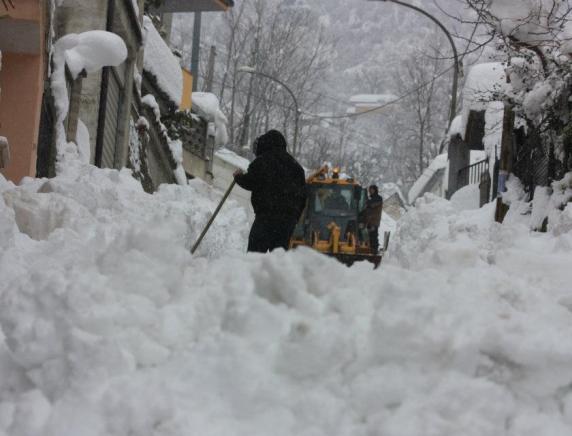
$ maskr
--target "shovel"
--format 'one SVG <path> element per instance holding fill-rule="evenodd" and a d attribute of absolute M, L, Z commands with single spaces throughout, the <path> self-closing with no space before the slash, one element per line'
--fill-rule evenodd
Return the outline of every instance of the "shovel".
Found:
<path fill-rule="evenodd" d="M 207 223 L 207 224 L 197 240 L 191 249 L 191 254 L 194 254 L 197 249 L 214 221 L 220 210 L 230 194 L 236 183 L 234 179 L 228 188 L 225 193 L 222 199 L 219 203 L 213 214 Z"/>

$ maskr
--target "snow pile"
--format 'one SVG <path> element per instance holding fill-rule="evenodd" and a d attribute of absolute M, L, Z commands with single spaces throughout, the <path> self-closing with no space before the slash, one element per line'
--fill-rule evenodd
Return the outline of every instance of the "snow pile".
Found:
<path fill-rule="evenodd" d="M 193 109 L 196 111 L 210 122 L 214 123 L 214 127 L 215 145 L 224 145 L 228 142 L 227 125 L 228 121 L 224 114 L 221 111 L 218 98 L 214 94 L 205 92 L 192 92 L 192 99 Z"/>
<path fill-rule="evenodd" d="M 183 91 L 183 78 L 181 68 L 178 60 L 173 54 L 154 26 L 150 18 L 145 15 L 143 23 L 146 34 L 145 38 L 144 55 L 144 70 L 150 73 L 156 78 L 159 88 L 166 93 L 170 100 L 179 108 Z"/>
<path fill-rule="evenodd" d="M 520 180 L 511 174 L 507 181 L 507 191 L 502 194 L 503 202 L 511 206 L 506 218 L 511 222 L 518 222 L 534 230 L 547 229 L 557 234 L 569 232 L 572 228 L 572 208 L 569 204 L 572 200 L 572 173 L 567 173 L 562 180 L 554 181 L 550 187 L 536 186 L 532 202 L 529 194 L 525 192 L 524 188 Z"/>
<path fill-rule="evenodd" d="M 478 209 L 480 206 L 480 191 L 479 184 L 471 184 L 461 188 L 452 195 L 451 199 L 451 203 L 459 210 L 469 210 Z"/>
<path fill-rule="evenodd" d="M 0 322 L 7 348 L 0 347 L 0 433 L 9 436 L 40 435 L 114 436 L 129 435 L 179 436 L 183 434 L 276 436 L 412 436 L 569 435 L 572 430 L 572 342 L 572 300 L 569 294 L 572 232 L 531 234 L 526 226 L 494 224 L 492 207 L 460 212 L 445 200 L 426 194 L 403 219 L 391 243 L 393 252 L 378 271 L 363 263 L 349 268 L 308 249 L 262 255 L 242 255 L 247 227 L 244 211 L 228 203 L 195 258 L 187 252 L 221 194 L 193 181 L 190 186 L 165 185 L 154 195 L 145 194 L 128 172 L 85 167 L 77 177 L 27 181 L 20 188 L 0 179 Z M 572 224 L 572 213 L 562 220 Z"/>

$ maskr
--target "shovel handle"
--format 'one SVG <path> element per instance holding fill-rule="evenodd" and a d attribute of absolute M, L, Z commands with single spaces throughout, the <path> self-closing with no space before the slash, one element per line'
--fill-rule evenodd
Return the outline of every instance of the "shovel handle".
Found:
<path fill-rule="evenodd" d="M 227 189 L 222 199 L 219 203 L 213 214 L 197 240 L 191 249 L 191 254 L 194 254 L 218 214 L 223 205 L 229 196 L 237 181 L 233 180 L 233 181 Z"/>

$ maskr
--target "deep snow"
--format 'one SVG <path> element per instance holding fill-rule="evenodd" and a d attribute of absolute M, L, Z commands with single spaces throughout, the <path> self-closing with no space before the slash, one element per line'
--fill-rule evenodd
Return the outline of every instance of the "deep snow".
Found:
<path fill-rule="evenodd" d="M 481 436 L 569 436 L 572 430 L 572 301 L 569 269 L 572 258 L 572 207 L 568 206 L 547 234 L 533 233 L 520 222 L 495 225 L 492 205 L 470 212 L 428 193 L 404 216 L 392 240 L 390 255 L 375 272 L 368 263 L 348 268 L 309 250 L 258 255 L 243 255 L 248 227 L 245 210 L 228 203 L 195 258 L 187 252 L 222 194 L 195 180 L 188 186 L 163 186 L 154 196 L 145 193 L 127 171 L 101 170 L 86 165 L 80 171 L 48 180 L 27 179 L 18 188 L 0 178 L 0 324 L 6 340 L 0 351 L 0 436 L 222 435 Z"/>

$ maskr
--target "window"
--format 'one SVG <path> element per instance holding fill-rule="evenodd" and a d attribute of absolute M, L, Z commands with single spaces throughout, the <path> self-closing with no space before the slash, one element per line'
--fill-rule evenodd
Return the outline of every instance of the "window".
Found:
<path fill-rule="evenodd" d="M 354 192 L 354 187 L 350 186 L 326 185 L 315 190 L 312 200 L 313 210 L 316 213 L 323 213 L 327 215 L 331 213 L 345 213 L 350 212 L 355 208 L 353 192 Z"/>

